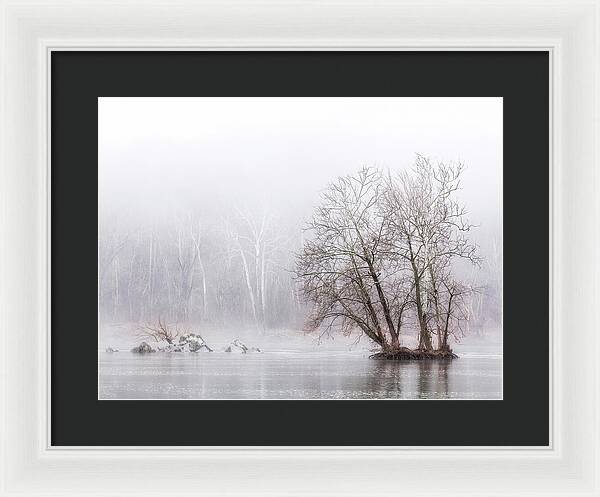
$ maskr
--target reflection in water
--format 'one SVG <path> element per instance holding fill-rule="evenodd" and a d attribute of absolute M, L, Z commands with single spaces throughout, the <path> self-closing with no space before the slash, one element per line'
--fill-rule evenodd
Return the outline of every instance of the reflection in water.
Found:
<path fill-rule="evenodd" d="M 373 361 L 368 376 L 367 390 L 371 392 L 375 396 L 381 398 L 392 397 L 394 398 L 402 395 L 402 376 L 399 372 L 398 368 L 394 367 L 392 363 L 388 361 Z"/>
<path fill-rule="evenodd" d="M 452 366 L 453 361 L 447 359 L 436 361 L 419 361 L 419 390 L 421 398 L 427 398 L 434 396 L 437 398 L 443 398 L 447 397 L 449 392 L 448 387 L 448 380 L 449 372 Z"/>
<path fill-rule="evenodd" d="M 101 399 L 366 399 L 502 399 L 502 356 L 485 356 L 465 357 L 452 361 L 390 361 L 372 360 L 363 355 L 336 353 L 269 353 L 248 355 L 210 354 L 162 354 L 140 355 L 128 353 L 107 354 L 102 352 L 100 356 L 99 395 Z"/>
<path fill-rule="evenodd" d="M 427 364 L 423 361 L 418 361 L 418 367 L 419 375 L 418 373 L 419 388 L 420 396 L 424 396 L 428 395 L 431 391 L 432 375 L 434 368 L 432 364 Z"/>
<path fill-rule="evenodd" d="M 448 359 L 437 362 L 438 376 L 438 385 L 437 390 L 441 396 L 448 396 L 448 382 L 449 372 L 451 369 L 453 361 Z"/>

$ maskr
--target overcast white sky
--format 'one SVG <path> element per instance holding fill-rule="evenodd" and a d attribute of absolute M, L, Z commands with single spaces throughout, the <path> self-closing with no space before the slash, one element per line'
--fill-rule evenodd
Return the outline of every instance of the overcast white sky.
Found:
<path fill-rule="evenodd" d="M 231 203 L 256 205 L 261 204 L 276 210 L 293 209 L 309 213 L 319 191 L 338 176 L 354 172 L 364 165 L 378 165 L 396 171 L 410 166 L 417 152 L 438 160 L 463 161 L 467 166 L 461 195 L 467 205 L 473 222 L 499 229 L 501 221 L 502 133 L 502 98 L 318 98 L 300 97 L 278 98 L 231 97 L 183 98 L 124 98 L 100 97 L 99 102 L 99 189 L 100 211 L 125 209 L 129 215 L 149 216 L 174 204 L 195 209 Z"/>

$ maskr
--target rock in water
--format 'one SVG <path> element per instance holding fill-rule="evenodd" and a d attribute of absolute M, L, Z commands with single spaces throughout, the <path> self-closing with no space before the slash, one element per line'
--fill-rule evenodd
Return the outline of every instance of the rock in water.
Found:
<path fill-rule="evenodd" d="M 156 351 L 147 343 L 143 341 L 138 347 L 134 347 L 130 352 L 143 354 L 144 353 L 152 353 Z"/>
<path fill-rule="evenodd" d="M 261 352 L 260 348 L 254 347 L 248 347 L 242 342 L 238 339 L 234 339 L 232 343 L 224 349 L 224 352 L 233 353 L 242 353 L 244 354 L 254 352 Z"/>
<path fill-rule="evenodd" d="M 235 339 L 230 345 L 226 347 L 224 351 L 228 353 L 240 353 L 244 354 L 248 352 L 248 349 L 245 344 L 242 343 L 239 339 Z"/>
<path fill-rule="evenodd" d="M 115 353 L 120 351 L 118 349 L 114 349 L 111 347 L 107 347 L 106 350 L 107 353 Z"/>
<path fill-rule="evenodd" d="M 179 346 L 185 351 L 194 352 L 198 352 L 203 351 L 212 352 L 212 350 L 206 343 L 200 335 L 192 333 L 187 334 L 183 335 L 179 338 Z"/>

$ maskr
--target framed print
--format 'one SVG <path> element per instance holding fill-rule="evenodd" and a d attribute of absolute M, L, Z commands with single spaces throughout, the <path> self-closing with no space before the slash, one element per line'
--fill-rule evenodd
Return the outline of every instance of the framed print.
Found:
<path fill-rule="evenodd" d="M 599 496 L 599 383 L 594 308 L 598 295 L 598 85 L 598 2 L 511 5 L 440 3 L 434 6 L 323 3 L 318 6 L 182 3 L 177 6 L 75 3 L 70 9 L 50 1 L 41 5 L 3 3 L 1 199 L 2 395 L 0 495 L 96 493 L 106 495 L 160 494 L 255 495 L 484 494 L 511 496 L 547 493 Z"/>
<path fill-rule="evenodd" d="M 549 445 L 548 376 L 547 291 L 526 294 L 518 276 L 526 272 L 542 290 L 548 286 L 548 268 L 542 256 L 534 260 L 515 257 L 521 245 L 534 246 L 547 238 L 547 223 L 522 224 L 524 206 L 535 219 L 547 219 L 547 191 L 537 189 L 547 167 L 548 53 L 538 52 L 184 52 L 58 52 L 51 53 L 52 135 L 52 169 L 53 267 L 61 279 L 53 279 L 52 330 L 51 368 L 52 445 L 502 445 L 545 446 Z M 424 429 L 379 432 L 363 419 L 366 411 L 369 418 L 391 416 Z M 456 73 L 453 86 L 433 79 L 435 69 L 450 60 Z M 81 335 L 76 324 L 93 312 L 98 332 Z M 183 421 L 192 425 L 183 433 L 150 428 Z M 303 418 L 342 418 L 333 425 L 303 425 Z M 77 352 L 81 339 L 97 345 L 93 357 Z M 480 419 L 512 419 L 489 432 Z M 419 68 L 420 76 L 404 84 L 401 75 Z M 532 392 L 522 380 L 524 375 L 541 387 Z M 95 163 L 84 174 L 81 161 Z M 86 420 L 99 418 L 91 431 Z M 280 422 L 282 413 L 295 430 Z M 434 423 L 443 412 L 446 423 Z M 383 90 L 380 81 L 394 82 Z"/>

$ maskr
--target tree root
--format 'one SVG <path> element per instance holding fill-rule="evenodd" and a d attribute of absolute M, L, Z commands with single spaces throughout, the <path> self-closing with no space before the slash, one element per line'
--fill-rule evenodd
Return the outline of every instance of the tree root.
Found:
<path fill-rule="evenodd" d="M 441 350 L 434 350 L 416 349 L 414 350 L 404 347 L 394 350 L 381 351 L 370 356 L 370 358 L 378 360 L 421 360 L 444 359 L 456 359 L 459 357 L 449 349 Z"/>

